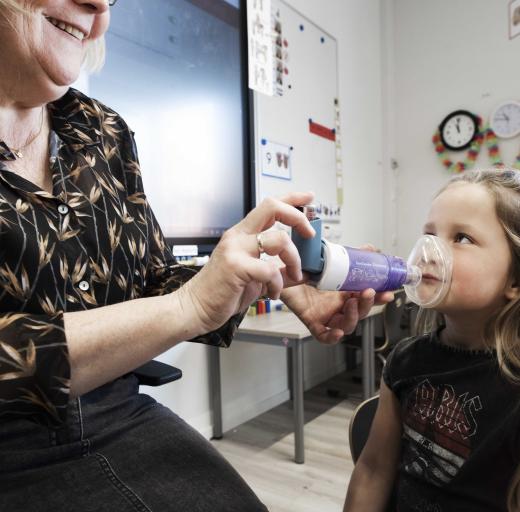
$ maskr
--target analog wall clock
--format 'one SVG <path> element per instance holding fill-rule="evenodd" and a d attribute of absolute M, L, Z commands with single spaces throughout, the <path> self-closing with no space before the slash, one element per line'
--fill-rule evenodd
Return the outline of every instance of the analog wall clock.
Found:
<path fill-rule="evenodd" d="M 470 112 L 465 110 L 457 110 L 447 115 L 440 125 L 439 128 L 441 140 L 444 146 L 448 149 L 455 151 L 463 150 L 469 147 L 478 132 L 478 118 Z"/>
<path fill-rule="evenodd" d="M 493 111 L 489 120 L 489 125 L 497 137 L 506 138 L 511 138 L 520 134 L 520 102 L 512 100 L 509 100 L 498 105 Z"/>

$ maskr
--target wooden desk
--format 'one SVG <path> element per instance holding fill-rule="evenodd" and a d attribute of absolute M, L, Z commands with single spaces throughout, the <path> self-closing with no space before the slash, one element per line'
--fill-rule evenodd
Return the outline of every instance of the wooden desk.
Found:
<path fill-rule="evenodd" d="M 312 339 L 311 333 L 305 326 L 292 312 L 273 312 L 268 314 L 256 316 L 246 316 L 242 322 L 236 335 L 236 341 L 252 342 L 287 348 L 288 366 L 292 368 L 292 378 L 289 387 L 292 391 L 294 414 L 295 452 L 295 463 L 304 463 L 304 428 L 303 343 Z M 374 330 L 374 317 L 383 311 L 384 306 L 374 306 L 367 317 L 362 320 L 362 340 L 363 398 L 366 399 L 375 394 Z M 220 349 L 216 347 L 210 347 L 210 393 L 213 415 L 213 437 L 217 439 L 222 438 L 222 412 L 220 362 Z"/>

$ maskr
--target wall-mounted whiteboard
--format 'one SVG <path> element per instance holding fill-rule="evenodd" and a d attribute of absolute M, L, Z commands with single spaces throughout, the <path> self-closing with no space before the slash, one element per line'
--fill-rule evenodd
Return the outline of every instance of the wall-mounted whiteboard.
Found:
<path fill-rule="evenodd" d="M 339 208 L 342 201 L 340 146 L 337 50 L 337 42 L 334 38 L 283 1 L 273 2 L 273 34 L 277 56 L 275 63 L 275 80 L 282 95 L 269 96 L 255 92 L 255 161 L 257 202 L 268 196 L 279 196 L 292 191 L 315 191 L 316 203 L 324 207 L 321 217 L 326 221 L 339 222 L 340 216 Z"/>

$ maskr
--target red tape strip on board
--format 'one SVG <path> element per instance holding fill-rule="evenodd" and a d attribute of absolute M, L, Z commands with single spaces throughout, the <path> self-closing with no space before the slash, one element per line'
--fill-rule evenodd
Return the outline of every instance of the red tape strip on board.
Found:
<path fill-rule="evenodd" d="M 335 141 L 336 137 L 335 134 L 335 130 L 331 129 L 319 124 L 314 122 L 309 118 L 309 131 L 314 134 L 332 141 Z"/>

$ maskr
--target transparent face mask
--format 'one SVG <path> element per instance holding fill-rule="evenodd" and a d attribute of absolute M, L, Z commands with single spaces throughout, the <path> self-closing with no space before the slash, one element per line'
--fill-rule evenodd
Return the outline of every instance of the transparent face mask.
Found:
<path fill-rule="evenodd" d="M 436 306 L 443 300 L 450 288 L 452 275 L 452 254 L 451 249 L 448 244 L 438 237 L 431 235 L 423 235 L 416 243 L 410 254 L 407 262 L 410 267 L 416 267 L 420 270 L 421 278 L 414 283 L 404 285 L 405 292 L 410 300 L 422 307 L 427 308 L 432 308 Z"/>

